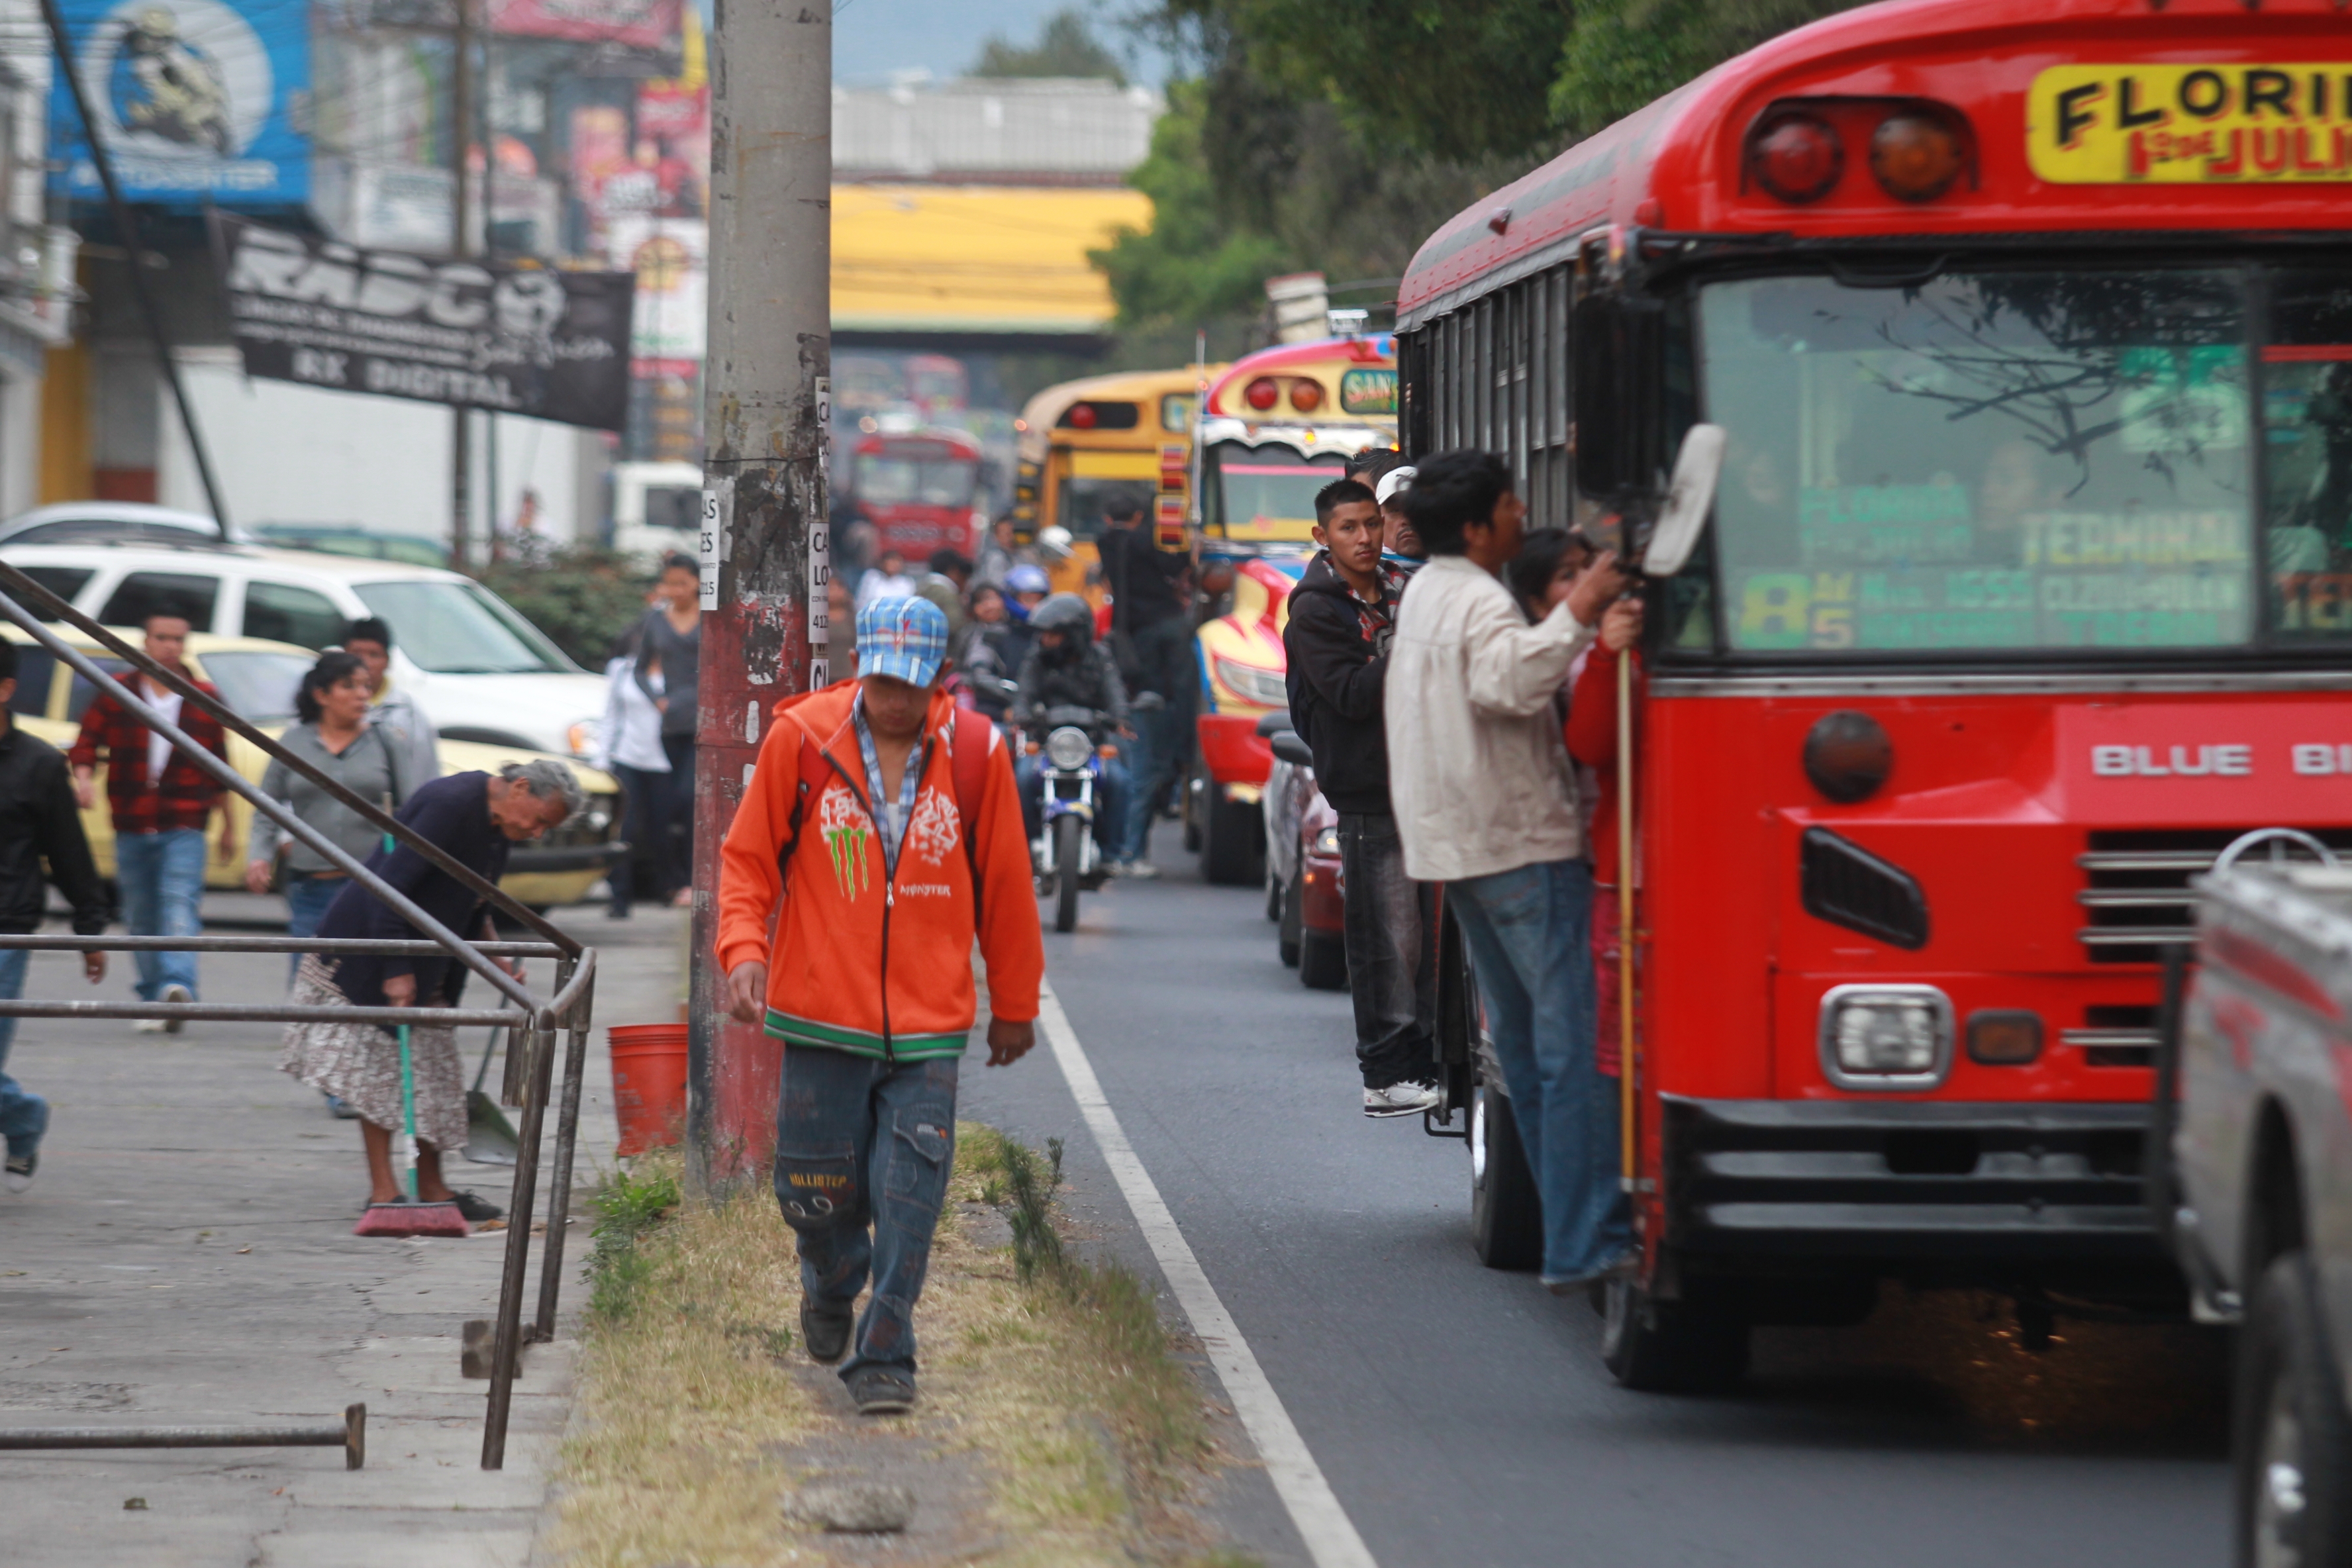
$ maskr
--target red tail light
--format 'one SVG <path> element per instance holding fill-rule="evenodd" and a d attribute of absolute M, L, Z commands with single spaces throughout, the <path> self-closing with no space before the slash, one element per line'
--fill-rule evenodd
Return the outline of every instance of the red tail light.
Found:
<path fill-rule="evenodd" d="M 1249 383 L 1244 393 L 1244 401 L 1252 409 L 1263 412 L 1275 407 L 1279 396 L 1279 385 L 1272 377 L 1261 377 Z"/>
<path fill-rule="evenodd" d="M 1293 381 L 1289 393 L 1289 402 L 1294 409 L 1302 414 L 1311 414 L 1319 407 L 1323 400 L 1323 391 L 1319 384 L 1313 381 L 1301 379 Z"/>
<path fill-rule="evenodd" d="M 1844 145 L 1831 124 L 1812 114 L 1785 114 L 1762 126 L 1750 136 L 1748 161 L 1749 174 L 1763 189 L 1777 198 L 1792 203 L 1808 203 L 1827 195 L 1840 180 L 1845 158 Z"/>
<path fill-rule="evenodd" d="M 1091 404 L 1080 403 L 1070 407 L 1063 421 L 1067 426 L 1083 430 L 1093 428 L 1097 422 L 1097 411 Z"/>
<path fill-rule="evenodd" d="M 1897 112 L 1884 120 L 1872 138 L 1870 157 L 1872 172 L 1884 190 L 1899 199 L 1915 202 L 1929 201 L 1944 194 L 1962 172 L 1967 158 L 1959 138 L 1949 125 L 1926 114 Z"/>

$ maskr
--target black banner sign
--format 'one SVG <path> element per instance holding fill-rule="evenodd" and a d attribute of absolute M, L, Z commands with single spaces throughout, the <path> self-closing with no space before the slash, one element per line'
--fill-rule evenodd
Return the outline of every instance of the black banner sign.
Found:
<path fill-rule="evenodd" d="M 465 260 L 433 260 L 295 235 L 223 216 L 216 218 L 224 240 L 232 328 L 248 375 L 537 417 L 618 432 L 627 417 L 633 274 L 537 269 Z"/>

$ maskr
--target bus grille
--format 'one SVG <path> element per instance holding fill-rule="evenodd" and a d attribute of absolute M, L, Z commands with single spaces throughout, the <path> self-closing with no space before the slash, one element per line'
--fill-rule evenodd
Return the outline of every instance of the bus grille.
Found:
<path fill-rule="evenodd" d="M 2088 835 L 2088 851 L 2076 858 L 2085 874 L 2085 887 L 2076 895 L 2090 921 L 2077 931 L 2090 961 L 2096 963 L 2156 963 L 2165 944 L 2193 942 L 2196 936 L 2191 878 L 2209 869 L 2221 851 L 2248 829 L 2237 828 L 2096 830 Z M 2352 830 L 2314 830 L 2315 836 L 2341 853 L 2352 852 Z"/>

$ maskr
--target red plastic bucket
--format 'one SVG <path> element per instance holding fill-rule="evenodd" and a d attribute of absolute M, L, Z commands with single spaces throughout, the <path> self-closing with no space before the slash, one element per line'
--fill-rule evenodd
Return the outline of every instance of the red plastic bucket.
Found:
<path fill-rule="evenodd" d="M 688 1025 L 682 1023 L 613 1026 L 608 1031 L 619 1139 L 614 1154 L 622 1158 L 679 1141 L 687 1107 Z"/>

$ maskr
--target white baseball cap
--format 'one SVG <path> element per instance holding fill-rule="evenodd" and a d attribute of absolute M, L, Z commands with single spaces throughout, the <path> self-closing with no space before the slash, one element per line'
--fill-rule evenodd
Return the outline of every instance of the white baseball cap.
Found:
<path fill-rule="evenodd" d="M 1379 480 L 1375 492 L 1376 499 L 1384 508 L 1395 494 L 1410 489 L 1418 470 L 1412 466 L 1404 466 L 1391 470 Z"/>

